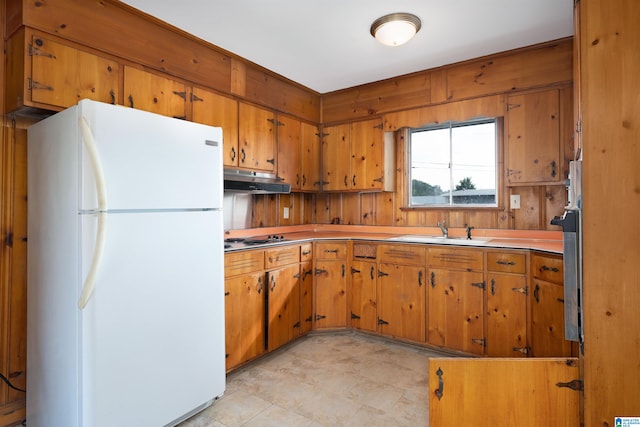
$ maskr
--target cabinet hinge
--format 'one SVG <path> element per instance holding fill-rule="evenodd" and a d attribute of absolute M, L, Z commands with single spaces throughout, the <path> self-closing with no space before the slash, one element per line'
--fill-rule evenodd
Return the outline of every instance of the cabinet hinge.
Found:
<path fill-rule="evenodd" d="M 30 90 L 43 90 L 54 91 L 53 87 L 42 84 L 28 77 L 27 82 L 27 89 Z"/>
<path fill-rule="evenodd" d="M 321 138 L 322 138 L 329 135 L 330 134 L 326 133 L 318 132 L 320 133 L 315 133 L 315 135 Z"/>
<path fill-rule="evenodd" d="M 579 379 L 576 379 L 569 382 L 564 382 L 566 383 L 560 382 L 556 383 L 557 388 L 558 387 L 563 387 L 568 388 L 575 391 L 583 391 L 583 381 Z"/>
<path fill-rule="evenodd" d="M 387 325 L 390 323 L 380 318 L 378 318 L 378 322 L 377 320 L 378 325 Z"/>
<path fill-rule="evenodd" d="M 28 51 L 28 55 L 31 56 L 41 56 L 53 59 L 56 59 L 56 56 L 53 54 L 42 50 L 33 46 L 34 45 L 29 45 Z"/>
<path fill-rule="evenodd" d="M 314 317 L 310 316 L 306 318 L 305 321 L 306 322 L 312 322 L 313 318 Z"/>
<path fill-rule="evenodd" d="M 375 125 L 373 127 L 374 129 L 378 129 L 382 130 L 384 126 L 383 123 L 379 123 L 381 124 Z"/>
<path fill-rule="evenodd" d="M 482 282 L 472 282 L 470 285 L 474 287 L 477 287 L 481 289 L 485 289 L 486 285 L 484 281 Z"/>
<path fill-rule="evenodd" d="M 480 338 L 482 339 L 471 339 L 471 342 L 475 344 L 482 345 L 480 346 L 486 347 L 486 339 L 484 338 Z"/>
<path fill-rule="evenodd" d="M 293 328 L 299 328 L 301 325 L 299 321 L 297 322 L 293 325 Z"/>
<path fill-rule="evenodd" d="M 12 232 L 8 232 L 5 237 L 5 245 L 10 248 L 14 247 L 13 246 L 13 234 Z"/>
<path fill-rule="evenodd" d="M 524 347 L 513 347 L 512 350 L 518 352 L 522 353 L 526 355 L 528 355 L 530 351 L 530 348 L 526 346 Z"/>
<path fill-rule="evenodd" d="M 203 98 L 201 98 L 193 94 L 193 92 L 190 93 L 190 98 L 191 102 L 202 101 L 203 101 Z"/>
<path fill-rule="evenodd" d="M 381 177 L 373 179 L 374 182 L 378 182 L 382 183 L 384 182 L 384 178 L 382 175 Z"/>
<path fill-rule="evenodd" d="M 325 269 L 320 269 L 316 268 L 314 272 L 315 275 L 323 274 L 327 273 L 327 270 Z"/>
<path fill-rule="evenodd" d="M 518 104 L 510 104 L 508 103 L 506 107 L 507 107 L 507 111 L 510 111 L 511 109 L 518 108 L 522 105 Z"/>
<path fill-rule="evenodd" d="M 378 277 L 382 277 L 389 276 L 389 273 L 386 273 L 380 270 L 378 270 Z"/>
<path fill-rule="evenodd" d="M 316 314 L 315 316 L 315 320 L 317 321 L 323 319 L 327 318 L 326 317 L 325 315 L 320 315 Z"/>
<path fill-rule="evenodd" d="M 352 312 L 351 313 L 351 319 L 361 319 L 361 317 Z"/>
<path fill-rule="evenodd" d="M 185 100 L 186 100 L 186 91 L 181 91 L 183 92 L 177 91 L 173 91 L 174 94 L 180 97 Z"/>

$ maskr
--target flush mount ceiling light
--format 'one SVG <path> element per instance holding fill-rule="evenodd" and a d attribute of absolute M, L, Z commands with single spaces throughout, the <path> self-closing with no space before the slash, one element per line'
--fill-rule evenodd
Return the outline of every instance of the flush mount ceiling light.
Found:
<path fill-rule="evenodd" d="M 394 13 L 378 18 L 371 26 L 370 31 L 371 35 L 384 45 L 393 46 L 399 46 L 409 41 L 421 28 L 421 21 L 417 16 L 407 13 Z"/>

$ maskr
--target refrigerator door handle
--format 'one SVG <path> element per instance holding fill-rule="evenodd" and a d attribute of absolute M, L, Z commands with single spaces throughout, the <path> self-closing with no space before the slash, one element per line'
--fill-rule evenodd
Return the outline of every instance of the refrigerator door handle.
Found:
<path fill-rule="evenodd" d="M 79 119 L 79 124 L 82 135 L 82 140 L 91 162 L 95 180 L 98 200 L 98 218 L 96 238 L 90 269 L 84 282 L 78 304 L 79 309 L 84 309 L 92 295 L 95 288 L 95 279 L 98 271 L 102 256 L 106 239 L 107 219 L 107 193 L 103 170 L 98 151 L 89 124 L 82 115 Z"/>

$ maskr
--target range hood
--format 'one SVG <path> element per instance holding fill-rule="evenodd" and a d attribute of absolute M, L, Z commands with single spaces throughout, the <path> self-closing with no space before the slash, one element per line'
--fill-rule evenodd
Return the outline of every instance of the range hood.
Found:
<path fill-rule="evenodd" d="M 275 174 L 233 169 L 224 169 L 224 192 L 236 192 L 258 194 L 273 194 L 282 193 L 286 194 L 290 193 L 291 185 L 283 182 Z"/>

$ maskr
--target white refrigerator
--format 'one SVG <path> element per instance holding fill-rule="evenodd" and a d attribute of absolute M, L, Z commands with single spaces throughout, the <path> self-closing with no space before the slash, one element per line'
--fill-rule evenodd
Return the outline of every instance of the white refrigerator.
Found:
<path fill-rule="evenodd" d="M 179 120 L 129 108 L 85 100 L 28 128 L 28 299 L 27 354 L 27 422 L 29 426 L 101 427 L 174 425 L 210 405 L 225 389 L 223 238 L 222 202 L 223 198 L 222 129 Z"/>

